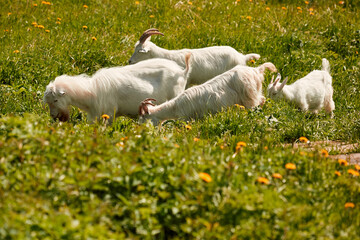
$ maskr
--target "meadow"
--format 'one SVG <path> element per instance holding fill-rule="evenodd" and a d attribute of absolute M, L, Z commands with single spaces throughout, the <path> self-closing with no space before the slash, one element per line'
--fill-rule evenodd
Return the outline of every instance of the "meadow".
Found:
<path fill-rule="evenodd" d="M 207 1 L 203 0 L 185 1 L 161 0 L 157 1 L 63 0 L 49 1 L 1 0 L 0 16 L 0 239 L 360 239 L 360 188 L 359 165 L 350 165 L 346 160 L 328 158 L 340 152 L 336 150 L 326 151 L 321 143 L 308 149 L 307 138 L 310 143 L 329 140 L 357 144 L 360 138 L 360 2 L 356 0 L 342 1 L 265 1 L 257 0 Z M 157 45 L 167 49 L 196 48 L 219 45 L 229 45 L 243 53 L 258 53 L 262 58 L 248 65 L 256 66 L 268 61 L 274 63 L 283 77 L 288 76 L 290 84 L 315 69 L 321 69 L 321 58 L 327 58 L 330 62 L 334 91 L 335 110 L 333 119 L 321 112 L 317 115 L 301 112 L 295 106 L 284 101 L 277 102 L 267 99 L 264 106 L 247 110 L 235 105 L 216 114 L 192 121 L 173 120 L 165 122 L 162 126 L 140 125 L 135 118 L 119 117 L 110 125 L 104 118 L 94 124 L 87 124 L 85 113 L 73 107 L 70 121 L 62 124 L 51 119 L 48 110 L 42 106 L 43 93 L 47 84 L 59 75 L 91 74 L 104 67 L 126 65 L 142 32 L 151 27 L 157 28 L 166 35 L 151 38 Z M 264 95 L 272 75 L 267 73 L 264 85 Z M 350 151 L 359 152 L 358 146 Z"/>

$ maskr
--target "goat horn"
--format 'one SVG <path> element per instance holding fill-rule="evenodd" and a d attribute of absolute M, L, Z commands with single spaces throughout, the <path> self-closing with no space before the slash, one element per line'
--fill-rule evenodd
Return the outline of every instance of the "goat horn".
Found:
<path fill-rule="evenodd" d="M 270 83 L 271 84 L 272 84 L 274 80 L 274 76 L 273 75 Z"/>
<path fill-rule="evenodd" d="M 148 107 L 148 105 L 156 106 L 150 101 L 155 101 L 157 100 L 150 98 L 148 98 L 144 100 L 140 103 L 139 110 L 139 115 L 142 116 L 146 114 L 149 114 Z"/>
<path fill-rule="evenodd" d="M 158 31 L 160 30 L 153 28 L 146 30 L 139 39 L 139 41 L 142 45 L 144 43 L 146 39 L 150 37 L 152 35 L 160 35 L 164 36 L 164 34 Z"/>

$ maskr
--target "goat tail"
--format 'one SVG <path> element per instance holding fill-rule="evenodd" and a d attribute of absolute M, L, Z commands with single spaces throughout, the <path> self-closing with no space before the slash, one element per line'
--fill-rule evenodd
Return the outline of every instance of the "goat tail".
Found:
<path fill-rule="evenodd" d="M 260 55 L 255 53 L 250 53 L 252 54 L 246 54 L 245 56 L 246 62 L 254 59 L 257 60 L 260 58 Z"/>
<path fill-rule="evenodd" d="M 325 58 L 323 58 L 322 61 L 322 70 L 327 72 L 330 73 L 330 65 L 329 61 Z"/>
<path fill-rule="evenodd" d="M 258 67 L 259 71 L 263 74 L 265 71 L 267 69 L 273 72 L 276 72 L 277 70 L 274 64 L 270 62 L 267 62 L 263 64 Z"/>
<path fill-rule="evenodd" d="M 191 53 L 189 52 L 190 53 L 186 53 L 185 58 L 185 74 L 184 74 L 186 77 L 187 78 L 190 72 L 191 68 Z"/>

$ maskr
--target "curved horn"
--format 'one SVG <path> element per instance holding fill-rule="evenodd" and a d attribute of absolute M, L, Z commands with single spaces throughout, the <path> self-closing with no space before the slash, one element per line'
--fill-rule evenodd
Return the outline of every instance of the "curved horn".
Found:
<path fill-rule="evenodd" d="M 160 35 L 164 36 L 164 34 L 158 31 L 160 30 L 153 28 L 150 29 L 146 30 L 139 39 L 140 44 L 143 44 L 147 38 L 148 38 L 152 35 Z"/>

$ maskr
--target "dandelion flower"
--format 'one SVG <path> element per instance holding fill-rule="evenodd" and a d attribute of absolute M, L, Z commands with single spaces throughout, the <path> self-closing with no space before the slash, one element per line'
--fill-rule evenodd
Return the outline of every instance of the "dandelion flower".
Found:
<path fill-rule="evenodd" d="M 148 16 L 151 18 L 152 18 L 156 17 L 153 15 Z"/>
<path fill-rule="evenodd" d="M 291 170 L 295 170 L 296 169 L 296 165 L 292 163 L 287 163 L 285 166 L 285 168 Z"/>
<path fill-rule="evenodd" d="M 101 117 L 106 120 L 110 118 L 109 115 L 105 114 L 104 113 Z"/>
<path fill-rule="evenodd" d="M 246 143 L 242 141 L 239 141 L 237 144 L 237 146 L 244 147 L 246 146 Z"/>
<path fill-rule="evenodd" d="M 355 204 L 351 202 L 347 202 L 346 204 L 345 202 L 345 208 L 354 208 L 355 206 Z"/>
<path fill-rule="evenodd" d="M 266 7 L 266 10 L 269 11 L 270 9 L 270 7 Z"/>
<path fill-rule="evenodd" d="M 44 29 L 44 26 L 42 25 L 37 25 L 38 28 L 43 29 Z"/>
<path fill-rule="evenodd" d="M 253 18 L 251 16 L 247 16 L 246 18 L 247 20 L 251 20 Z M 254 62 L 256 61 L 252 60 L 250 61 L 254 61 Z"/>
<path fill-rule="evenodd" d="M 97 39 L 94 35 L 92 38 L 93 41 L 96 41 Z"/>
<path fill-rule="evenodd" d="M 305 4 L 308 5 L 310 3 L 307 1 L 305 1 Z"/>
<path fill-rule="evenodd" d="M 37 26 L 38 24 L 36 22 L 32 22 L 33 27 L 34 26 Z"/>
<path fill-rule="evenodd" d="M 196 137 L 192 140 L 195 142 L 198 142 L 200 139 Z"/>
<path fill-rule="evenodd" d="M 302 8 L 301 7 L 297 7 L 297 10 L 302 10 Z"/>
<path fill-rule="evenodd" d="M 212 180 L 211 176 L 207 173 L 203 172 L 200 172 L 199 175 L 200 178 L 206 182 L 211 182 Z"/>
<path fill-rule="evenodd" d="M 39 5 L 35 3 L 34 2 L 33 7 L 37 7 Z"/>
<path fill-rule="evenodd" d="M 177 144 L 174 144 L 174 147 L 179 148 L 181 147 Z"/>
<path fill-rule="evenodd" d="M 305 137 L 300 137 L 299 140 L 300 142 L 305 143 L 310 143 L 310 141 Z"/>
<path fill-rule="evenodd" d="M 268 150 L 268 146 L 266 146 L 265 145 L 264 150 Z"/>
<path fill-rule="evenodd" d="M 61 22 L 60 21 L 56 21 L 56 24 L 61 24 Z"/>
<path fill-rule="evenodd" d="M 185 125 L 185 127 L 187 130 L 191 130 L 192 129 L 191 125 Z"/>
<path fill-rule="evenodd" d="M 138 5 L 141 3 L 139 1 L 135 1 L 135 4 Z"/>
<path fill-rule="evenodd" d="M 356 177 L 360 175 L 360 173 L 357 171 L 353 169 L 348 169 L 348 173 L 352 175 L 352 176 L 356 176 Z"/>
<path fill-rule="evenodd" d="M 193 4 L 190 0 L 188 3 L 189 5 L 193 5 Z"/>
<path fill-rule="evenodd" d="M 270 182 L 267 178 L 264 177 L 260 177 L 257 179 L 257 183 L 258 182 L 262 184 L 268 185 Z"/>
<path fill-rule="evenodd" d="M 348 162 L 344 159 L 338 159 L 338 163 L 343 166 L 347 166 L 348 164 Z"/>
<path fill-rule="evenodd" d="M 13 53 L 19 53 L 21 51 L 17 50 L 14 50 Z"/>
<path fill-rule="evenodd" d="M 342 5 L 346 2 L 343 1 L 339 1 L 339 4 Z"/>
<path fill-rule="evenodd" d="M 10 12 L 8 12 L 8 16 L 9 16 L 13 13 Z"/>
<path fill-rule="evenodd" d="M 282 175 L 278 173 L 274 173 L 273 175 L 272 173 L 272 177 L 278 179 L 282 179 Z"/>
<path fill-rule="evenodd" d="M 333 172 L 336 174 L 334 175 L 341 176 L 341 173 L 338 171 Z"/>
<path fill-rule="evenodd" d="M 50 33 L 50 30 L 45 30 L 46 33 Z"/>
<path fill-rule="evenodd" d="M 242 110 L 245 110 L 245 107 L 243 105 L 235 104 L 235 106 Z"/>
<path fill-rule="evenodd" d="M 43 1 L 42 0 L 42 4 L 47 5 L 51 5 L 51 2 Z"/>
<path fill-rule="evenodd" d="M 88 6 L 87 5 L 83 5 L 84 8 L 88 8 Z"/>
<path fill-rule="evenodd" d="M 321 155 L 326 158 L 327 156 L 328 158 L 329 154 L 327 150 L 323 149 L 320 151 L 320 153 Z"/>
<path fill-rule="evenodd" d="M 286 10 L 286 7 L 282 7 L 282 10 Z"/>
<path fill-rule="evenodd" d="M 360 165 L 356 164 L 355 165 L 355 169 L 358 171 L 360 171 Z"/>
<path fill-rule="evenodd" d="M 256 60 L 252 59 L 249 61 L 253 64 L 256 62 L 254 61 Z M 250 18 L 249 20 L 251 20 Z"/>
<path fill-rule="evenodd" d="M 81 28 L 86 29 L 87 29 L 89 28 L 85 25 Z"/>

